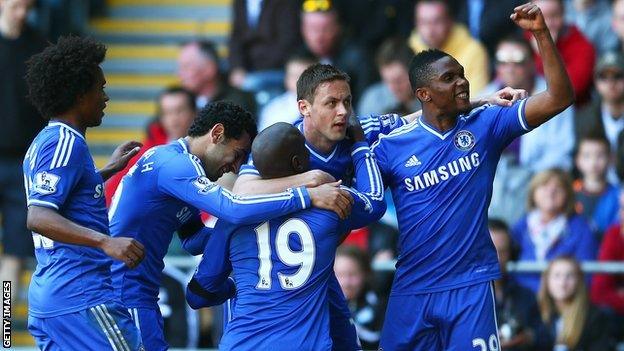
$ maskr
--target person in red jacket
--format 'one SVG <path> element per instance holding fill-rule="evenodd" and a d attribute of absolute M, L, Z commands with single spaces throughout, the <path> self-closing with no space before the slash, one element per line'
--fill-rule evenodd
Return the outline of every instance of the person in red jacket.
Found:
<path fill-rule="evenodd" d="M 581 105 L 589 100 L 593 76 L 593 69 L 595 62 L 595 49 L 589 40 L 573 25 L 565 23 L 564 18 L 564 7 L 563 0 L 537 0 L 533 2 L 541 9 L 557 48 L 563 60 L 568 74 L 572 83 L 576 99 L 576 106 Z M 534 59 L 538 73 L 543 74 L 543 64 L 531 34 L 527 32 L 525 36 L 531 40 L 534 47 Z"/>
<path fill-rule="evenodd" d="M 161 93 L 157 99 L 158 108 L 156 118 L 148 124 L 146 132 L 146 137 L 143 142 L 143 146 L 137 155 L 127 163 L 126 168 L 116 174 L 107 181 L 105 185 L 106 206 L 110 206 L 113 196 L 122 178 L 143 154 L 151 148 L 185 136 L 196 115 L 195 95 L 191 92 L 183 88 L 175 86 L 167 89 Z"/>
<path fill-rule="evenodd" d="M 594 274 L 593 281 L 591 287 L 591 296 L 592 302 L 598 305 L 608 306 L 618 314 L 624 317 L 624 275 L 604 274 Z M 600 248 L 598 259 L 600 261 L 615 261 L 624 262 L 624 189 L 620 194 L 620 223 L 614 225 L 607 230 Z"/>

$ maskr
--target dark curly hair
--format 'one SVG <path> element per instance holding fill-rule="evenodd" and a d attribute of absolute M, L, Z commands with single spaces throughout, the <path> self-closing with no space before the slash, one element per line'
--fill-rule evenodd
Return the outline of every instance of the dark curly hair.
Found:
<path fill-rule="evenodd" d="M 255 137 L 257 133 L 257 128 L 256 123 L 251 113 L 238 105 L 227 101 L 212 102 L 208 104 L 199 111 L 198 115 L 189 129 L 188 135 L 192 137 L 199 137 L 204 135 L 210 131 L 216 124 L 221 123 L 224 127 L 224 134 L 227 139 L 233 138 L 238 140 L 246 131 L 252 141 Z"/>
<path fill-rule="evenodd" d="M 60 37 L 57 43 L 49 46 L 42 52 L 31 57 L 27 62 L 26 80 L 29 90 L 29 98 L 45 119 L 64 113 L 74 106 L 78 98 L 88 92 L 96 82 L 99 64 L 103 62 L 106 52 L 106 47 L 101 43 L 91 38 L 83 38 L 75 36 Z"/>

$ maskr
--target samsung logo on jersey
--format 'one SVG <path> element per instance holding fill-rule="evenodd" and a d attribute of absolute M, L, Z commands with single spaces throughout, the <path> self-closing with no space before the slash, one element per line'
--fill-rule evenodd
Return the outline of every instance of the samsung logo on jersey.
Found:
<path fill-rule="evenodd" d="M 469 171 L 480 166 L 479 154 L 476 152 L 473 153 L 450 162 L 446 165 L 441 166 L 436 169 L 428 171 L 410 178 L 405 178 L 404 181 L 407 191 L 417 191 L 425 189 L 458 175 Z"/>

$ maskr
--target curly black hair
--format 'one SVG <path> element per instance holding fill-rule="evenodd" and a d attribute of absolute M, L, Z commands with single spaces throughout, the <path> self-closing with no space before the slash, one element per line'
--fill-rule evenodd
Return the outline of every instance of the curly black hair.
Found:
<path fill-rule="evenodd" d="M 212 102 L 208 104 L 199 111 L 198 115 L 189 129 L 188 135 L 192 137 L 199 137 L 204 135 L 210 131 L 216 124 L 221 123 L 224 127 L 224 134 L 227 139 L 233 138 L 238 139 L 246 132 L 252 141 L 255 137 L 257 133 L 257 128 L 256 123 L 251 113 L 238 105 L 227 101 Z"/>
<path fill-rule="evenodd" d="M 27 62 L 26 80 L 29 90 L 29 98 L 45 119 L 59 115 L 66 112 L 74 106 L 78 98 L 88 92 L 93 86 L 97 79 L 98 68 L 105 58 L 106 48 L 103 44 L 91 38 L 85 38 L 74 36 L 60 37 L 57 43 L 49 46 L 42 52 L 31 57 Z"/>

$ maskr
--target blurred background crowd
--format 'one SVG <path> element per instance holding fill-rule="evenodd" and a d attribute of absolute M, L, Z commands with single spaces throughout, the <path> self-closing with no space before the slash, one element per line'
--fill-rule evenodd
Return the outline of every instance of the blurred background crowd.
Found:
<path fill-rule="evenodd" d="M 144 150 L 184 136 L 198 109 L 209 101 L 231 100 L 255 114 L 259 130 L 278 121 L 293 122 L 298 118 L 295 83 L 304 69 L 315 62 L 331 63 L 350 75 L 355 115 L 392 113 L 407 114 L 421 108 L 409 85 L 408 65 L 413 53 L 433 47 L 450 53 L 464 66 L 472 97 L 486 96 L 507 85 L 534 94 L 546 89 L 542 64 L 530 34 L 519 31 L 509 19 L 512 9 L 524 0 L 135 0 L 0 0 L 0 210 L 2 217 L 2 251 L 0 271 L 3 280 L 13 280 L 19 287 L 17 319 L 26 314 L 25 295 L 32 265 L 32 240 L 25 227 L 25 204 L 21 166 L 25 150 L 44 122 L 26 99 L 25 60 L 62 34 L 93 35 L 109 47 L 104 69 L 111 99 L 103 126 L 89 133 L 90 146 L 100 167 L 114 146 L 127 139 L 143 140 Z M 599 264 L 597 273 L 582 272 L 581 263 L 597 261 L 624 261 L 624 79 L 624 0 L 537 0 L 573 83 L 577 103 L 539 128 L 519 138 L 505 150 L 497 170 L 490 210 L 490 229 L 505 275 L 495 286 L 502 350 L 566 350 L 624 350 L 624 272 L 609 273 Z M 336 273 L 351 308 L 364 349 L 376 349 L 393 274 L 391 267 L 397 255 L 398 229 L 392 205 L 382 221 L 353 232 L 339 249 L 335 263 Z M 189 309 L 181 295 L 197 258 L 188 257 L 176 242 L 171 248 L 160 301 L 169 343 L 175 347 L 215 347 L 220 336 L 222 315 L 218 308 L 195 312 Z M 105 184 L 108 203 L 124 172 Z M 536 269 L 506 271 L 517 261 L 535 263 Z M 18 336 L 17 344 L 33 345 L 28 335 Z M 230 187 L 236 175 L 228 175 L 220 182 Z"/>

